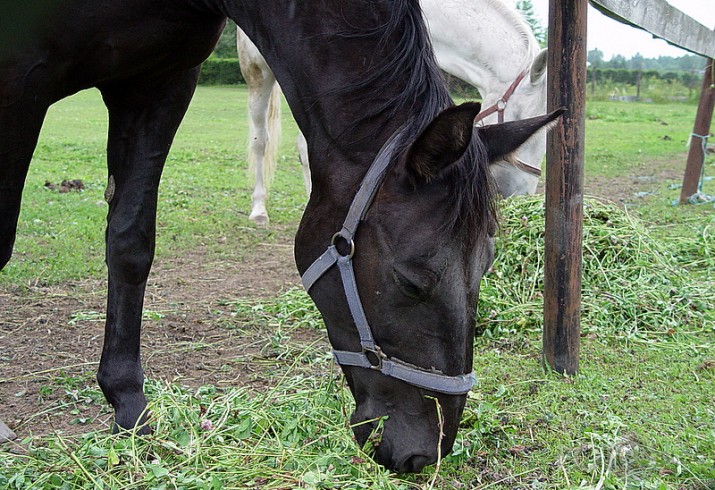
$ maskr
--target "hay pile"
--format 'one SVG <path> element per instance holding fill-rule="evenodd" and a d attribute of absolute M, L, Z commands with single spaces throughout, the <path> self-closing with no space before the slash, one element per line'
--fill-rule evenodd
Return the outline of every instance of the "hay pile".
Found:
<path fill-rule="evenodd" d="M 694 332 L 713 328 L 713 312 L 715 308 L 712 283 L 692 279 L 677 260 L 678 249 L 671 243 L 652 236 L 638 220 L 616 206 L 593 199 L 587 199 L 584 206 L 583 242 L 582 307 L 581 325 L 583 333 L 631 338 L 667 338 L 679 333 Z M 543 196 L 525 196 L 504 201 L 500 210 L 501 228 L 496 244 L 497 252 L 492 272 L 483 279 L 479 307 L 478 329 L 487 335 L 501 335 L 542 328 L 544 244 L 544 213 Z"/>

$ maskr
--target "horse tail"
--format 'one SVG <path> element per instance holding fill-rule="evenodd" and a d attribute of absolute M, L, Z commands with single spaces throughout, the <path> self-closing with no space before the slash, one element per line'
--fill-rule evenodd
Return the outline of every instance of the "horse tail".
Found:
<path fill-rule="evenodd" d="M 267 116 L 268 140 L 266 145 L 263 172 L 264 181 L 267 188 L 271 186 L 274 176 L 277 162 L 279 146 L 281 138 L 281 98 L 282 92 L 278 83 L 274 83 L 274 85 L 270 95 Z"/>

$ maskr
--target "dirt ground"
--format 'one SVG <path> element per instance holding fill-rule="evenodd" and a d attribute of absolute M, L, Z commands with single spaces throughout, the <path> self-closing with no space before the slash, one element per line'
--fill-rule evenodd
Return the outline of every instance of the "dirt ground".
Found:
<path fill-rule="evenodd" d="M 260 245 L 240 260 L 213 260 L 201 250 L 159 260 L 155 263 L 146 295 L 145 310 L 162 313 L 162 318 L 144 320 L 142 350 L 146 377 L 191 385 L 215 384 L 219 386 L 252 385 L 259 389 L 267 382 L 249 361 L 259 354 L 271 337 L 264 332 L 247 333 L 234 328 L 226 328 L 222 318 L 231 318 L 231 301 L 248 298 L 272 297 L 300 283 L 292 255 L 292 229 L 286 226 L 277 242 L 285 245 Z M 80 410 L 87 413 L 67 415 L 67 397 L 72 397 L 72 389 L 63 389 L 63 379 L 80 379 L 79 385 L 96 385 L 94 378 L 102 346 L 103 322 L 90 312 L 103 312 L 105 308 L 106 285 L 103 280 L 88 280 L 49 287 L 32 286 L 29 290 L 0 286 L 0 418 L 22 438 L 30 434 L 41 435 L 59 431 L 67 435 L 110 427 L 112 415 L 106 404 L 84 404 Z M 663 190 L 665 182 L 680 180 L 682 163 L 658 162 L 637 174 L 618 182 L 595 180 L 585 182 L 586 194 L 607 198 L 621 204 L 635 203 L 644 196 Z M 301 335 L 311 336 L 328 346 L 323 332 L 307 332 Z M 72 424 L 78 417 L 90 421 L 83 425 Z M 231 360 L 231 369 L 226 370 L 227 360 Z M 70 387 L 79 383 L 65 382 Z"/>
<path fill-rule="evenodd" d="M 202 250 L 156 261 L 153 268 L 145 299 L 145 311 L 158 313 L 143 322 L 142 351 L 145 375 L 149 378 L 181 383 L 188 386 L 215 385 L 255 385 L 259 390 L 264 382 L 248 360 L 260 355 L 271 336 L 264 331 L 246 335 L 236 328 L 226 328 L 226 319 L 231 318 L 232 301 L 249 298 L 272 297 L 300 283 L 290 245 L 265 244 L 258 246 L 239 261 L 211 261 Z M 73 423 L 78 417 L 95 421 L 88 426 L 97 429 L 111 424 L 111 411 L 95 404 L 79 405 L 90 413 L 68 415 L 64 402 L 77 385 L 96 385 L 95 376 L 103 341 L 103 321 L 98 317 L 105 311 L 106 285 L 104 280 L 87 280 L 48 287 L 30 287 L 29 291 L 0 287 L 0 418 L 21 438 L 30 434 L 41 435 L 57 431 L 69 434 L 91 430 L 86 426 Z M 304 332 L 319 339 L 325 336 L 317 332 Z M 283 243 L 292 243 L 289 231 Z M 227 373 L 226 367 L 229 360 L 233 370 Z"/>

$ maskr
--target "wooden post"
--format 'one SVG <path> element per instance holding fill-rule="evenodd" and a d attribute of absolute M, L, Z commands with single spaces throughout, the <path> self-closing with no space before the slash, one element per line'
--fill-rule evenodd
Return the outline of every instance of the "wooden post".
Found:
<path fill-rule="evenodd" d="M 586 39 L 587 0 L 549 0 L 548 99 L 549 111 L 564 106 L 568 111 L 550 133 L 547 141 L 546 196 L 544 322 L 543 347 L 545 360 L 551 368 L 560 373 L 576 374 L 579 361 L 581 286 L 583 193 L 584 146 L 585 137 Z"/>
<path fill-rule="evenodd" d="M 691 135 L 690 145 L 679 203 L 684 204 L 688 202 L 689 198 L 698 192 L 698 186 L 703 167 L 703 142 L 701 138 L 695 135 L 705 136 L 709 135 L 711 122 L 715 105 L 715 88 L 713 88 L 713 71 L 715 67 L 713 59 L 708 59 L 706 63 L 703 85 L 692 136 Z"/>

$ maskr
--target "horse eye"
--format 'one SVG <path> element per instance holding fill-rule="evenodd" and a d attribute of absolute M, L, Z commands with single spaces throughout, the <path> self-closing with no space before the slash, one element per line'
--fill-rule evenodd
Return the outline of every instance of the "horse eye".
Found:
<path fill-rule="evenodd" d="M 394 266 L 392 271 L 394 280 L 401 292 L 408 297 L 419 300 L 424 300 L 429 296 L 436 283 L 437 276 L 426 269 L 417 270 L 413 267 L 409 268 Z"/>

